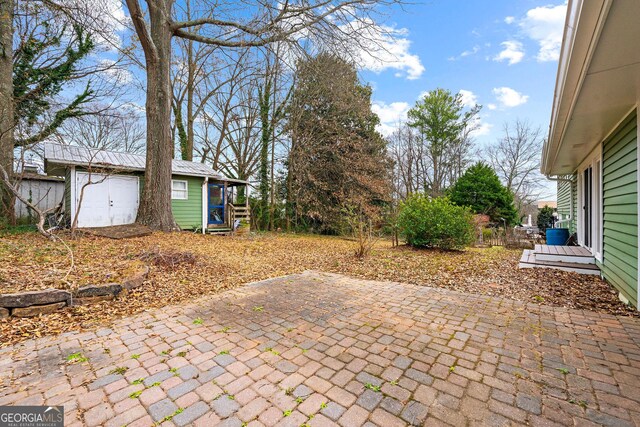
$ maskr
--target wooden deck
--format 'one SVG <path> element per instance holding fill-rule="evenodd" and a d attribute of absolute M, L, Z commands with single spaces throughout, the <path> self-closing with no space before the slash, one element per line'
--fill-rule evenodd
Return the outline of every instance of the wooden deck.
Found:
<path fill-rule="evenodd" d="M 581 274 L 588 274 L 599 275 L 600 271 L 591 252 L 585 248 L 577 246 L 560 246 L 536 244 L 534 250 L 526 250 L 524 251 L 519 264 L 519 268 L 546 268 L 574 272 Z"/>
<path fill-rule="evenodd" d="M 534 252 L 537 254 L 564 255 L 567 256 L 579 256 L 592 257 L 591 252 L 587 249 L 580 246 L 562 246 L 556 245 L 536 244 Z"/>

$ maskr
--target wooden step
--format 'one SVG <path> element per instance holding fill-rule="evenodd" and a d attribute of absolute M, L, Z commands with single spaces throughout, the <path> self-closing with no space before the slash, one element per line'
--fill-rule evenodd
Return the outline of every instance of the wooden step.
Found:
<path fill-rule="evenodd" d="M 595 265 L 595 258 L 588 249 L 577 246 L 566 246 L 544 245 L 535 245 L 535 250 L 536 260 L 541 261 L 558 262 L 582 264 L 591 264 Z"/>
<path fill-rule="evenodd" d="M 524 250 L 519 264 L 519 268 L 545 268 L 591 275 L 600 275 L 600 269 L 595 264 L 576 263 L 560 261 L 551 261 L 538 259 L 538 254 L 531 250 Z"/>
<path fill-rule="evenodd" d="M 229 228 L 208 228 L 207 231 L 209 234 L 220 235 L 229 235 L 233 233 L 233 230 Z"/>

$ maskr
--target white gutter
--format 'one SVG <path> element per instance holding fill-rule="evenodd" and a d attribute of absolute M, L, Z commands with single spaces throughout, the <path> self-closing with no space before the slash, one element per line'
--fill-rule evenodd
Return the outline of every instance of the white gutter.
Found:
<path fill-rule="evenodd" d="M 548 170 L 549 151 L 553 141 L 553 136 L 557 122 L 557 117 L 560 100 L 563 98 L 565 88 L 564 86 L 569 68 L 568 65 L 575 39 L 575 30 L 579 15 L 577 11 L 582 9 L 583 0 L 569 0 L 567 7 L 567 15 L 565 21 L 563 39 L 560 54 L 553 100 L 550 125 L 549 126 L 549 134 L 543 150 L 541 169 L 542 173 L 547 174 Z"/>
<path fill-rule="evenodd" d="M 607 0 L 584 2 L 584 0 L 569 0 L 558 70 L 548 139 L 543 149 L 541 172 L 546 175 L 550 174 L 551 169 L 558 155 L 574 110 L 594 52 L 613 0 Z M 586 50 L 574 53 L 576 38 L 576 33 L 580 29 L 581 39 L 589 38 Z M 564 101 L 568 102 L 568 107 L 562 123 L 558 125 L 560 104 Z M 567 79 L 571 73 L 574 77 L 575 82 L 567 88 Z M 597 18 L 593 24 L 588 23 L 590 17 Z M 581 21 L 589 27 L 578 27 Z M 564 94 L 568 90 L 573 90 L 573 93 Z M 581 19 L 586 12 L 587 18 Z M 600 2 L 600 7 L 596 6 Z"/>

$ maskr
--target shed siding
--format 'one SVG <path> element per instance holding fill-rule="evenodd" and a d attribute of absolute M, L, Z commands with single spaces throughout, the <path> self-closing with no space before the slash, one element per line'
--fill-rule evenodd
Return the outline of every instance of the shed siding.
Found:
<path fill-rule="evenodd" d="M 604 257 L 602 265 L 603 276 L 625 296 L 637 308 L 638 264 L 638 201 L 637 178 L 637 119 L 634 111 L 603 144 L 603 247 Z"/>
<path fill-rule="evenodd" d="M 30 202 L 36 205 L 39 209 L 48 210 L 57 207 L 63 199 L 65 183 L 61 181 L 23 179 L 19 184 L 19 191 L 22 197 L 26 198 Z M 33 220 L 35 219 L 35 212 L 32 212 L 30 208 L 18 199 L 15 204 L 15 212 L 17 218 L 27 218 Z"/>
<path fill-rule="evenodd" d="M 174 175 L 171 179 L 184 180 L 188 182 L 188 200 L 172 200 L 172 210 L 176 223 L 183 229 L 194 229 L 202 226 L 202 188 L 203 178 Z"/>
<path fill-rule="evenodd" d="M 71 214 L 72 207 L 71 198 L 72 197 L 71 192 L 71 183 L 72 179 L 71 168 L 66 168 L 65 171 L 64 192 L 65 204 L 65 223 L 70 225 L 72 221 Z"/>

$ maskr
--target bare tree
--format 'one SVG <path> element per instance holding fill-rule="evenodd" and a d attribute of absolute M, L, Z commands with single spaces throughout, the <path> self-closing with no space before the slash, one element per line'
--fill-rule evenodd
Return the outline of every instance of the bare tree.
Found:
<path fill-rule="evenodd" d="M 3 48 L 0 57 L 0 168 L 2 168 L 4 185 L 0 186 L 0 195 L 1 207 L 12 219 L 14 215 L 15 190 L 10 180 L 13 170 L 13 154 L 14 144 L 13 133 L 15 125 L 14 118 L 13 89 L 13 53 L 11 48 L 13 41 L 13 25 L 14 3 L 10 0 L 1 0 L 0 5 L 0 44 Z"/>
<path fill-rule="evenodd" d="M 246 101 L 250 92 L 256 90 L 255 80 L 257 76 L 255 61 L 249 50 L 243 50 L 234 55 L 224 55 L 224 61 L 230 63 L 217 72 L 209 74 L 202 82 L 200 88 L 203 94 L 203 101 L 195 112 L 202 115 L 201 126 L 196 128 L 196 145 L 195 150 L 203 163 L 210 163 L 215 171 L 234 167 L 224 162 L 234 157 L 222 154 L 228 151 L 230 142 L 238 139 L 229 135 L 234 129 L 236 133 L 238 124 L 245 120 L 245 115 L 255 117 L 255 112 L 248 108 Z M 256 105 L 254 101 L 253 107 L 255 111 Z"/>
<path fill-rule="evenodd" d="M 147 151 L 145 183 L 137 221 L 158 229 L 171 230 L 177 228 L 171 213 L 170 190 L 172 149 L 171 136 L 171 98 L 170 65 L 172 57 L 172 38 L 176 37 L 225 48 L 246 48 L 267 45 L 276 41 L 289 40 L 295 42 L 297 38 L 312 38 L 321 43 L 351 40 L 368 27 L 352 23 L 365 22 L 370 23 L 369 17 L 376 6 L 392 3 L 396 0 L 322 0 L 299 3 L 277 2 L 234 3 L 232 8 L 218 1 L 204 1 L 200 4 L 198 16 L 181 21 L 175 19 L 175 0 L 146 0 L 146 11 L 139 0 L 126 0 L 133 24 L 145 56 L 147 79 Z"/>
<path fill-rule="evenodd" d="M 69 120 L 64 123 L 54 137 L 62 144 L 71 144 L 99 150 L 118 151 L 133 153 L 140 153 L 144 151 L 144 144 L 145 130 L 143 126 L 142 119 L 134 109 L 125 107 L 117 109 L 105 109 L 100 105 L 92 105 L 89 110 L 98 110 L 102 112 Z"/>
<path fill-rule="evenodd" d="M 387 138 L 389 145 L 389 151 L 391 156 L 394 161 L 394 174 L 393 178 L 395 193 L 395 199 L 403 199 L 413 193 L 420 191 L 422 188 L 421 184 L 423 180 L 420 177 L 421 171 L 419 167 L 419 160 L 423 156 L 422 152 L 423 146 L 420 142 L 416 130 L 404 123 L 399 123 L 397 127 L 391 135 Z"/>
<path fill-rule="evenodd" d="M 505 123 L 503 127 L 503 136 L 486 149 L 486 157 L 502 181 L 514 194 L 518 211 L 522 214 L 525 207 L 540 197 L 543 181 L 539 172 L 540 162 L 540 153 L 544 140 L 544 135 L 540 127 L 533 127 L 529 122 L 518 119 L 513 124 Z"/>
<path fill-rule="evenodd" d="M 221 151 L 218 166 L 220 171 L 230 177 L 247 180 L 257 172 L 259 164 L 260 143 L 259 114 L 258 96 L 257 92 L 258 82 L 254 80 L 242 88 L 237 95 L 235 113 L 225 133 L 225 149 Z"/>

